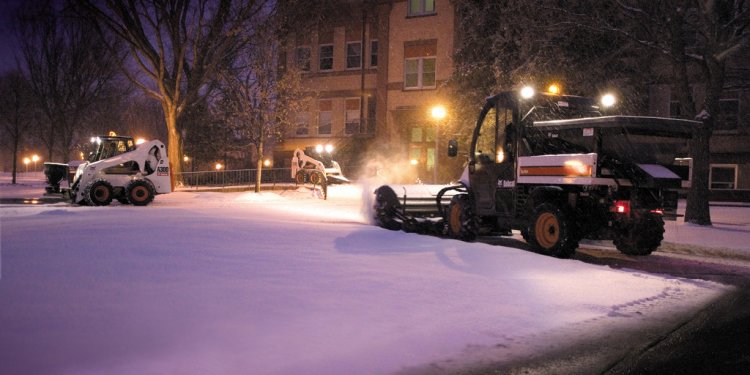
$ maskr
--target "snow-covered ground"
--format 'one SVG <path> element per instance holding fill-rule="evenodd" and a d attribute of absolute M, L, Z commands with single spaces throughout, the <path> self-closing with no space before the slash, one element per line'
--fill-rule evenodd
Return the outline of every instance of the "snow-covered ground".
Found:
<path fill-rule="evenodd" d="M 642 326 L 675 325 L 731 288 L 711 282 L 613 269 L 572 260 L 562 260 L 517 249 L 384 230 L 367 224 L 360 186 L 338 186 L 330 188 L 328 201 L 308 189 L 259 193 L 211 193 L 181 192 L 160 196 L 149 206 L 84 207 L 68 205 L 0 205 L 1 264 L 0 293 L 0 373 L 110 374 L 217 373 L 287 374 L 385 374 L 449 359 L 477 358 L 476 352 L 492 352 L 489 361 L 508 361 Z M 679 222 L 667 224 L 667 248 L 681 249 L 676 243 L 688 243 L 691 252 L 721 251 L 740 256 L 750 252 L 750 207 L 712 207 L 716 226 L 704 229 Z M 43 184 L 37 176 L 11 187 L 6 176 L 0 182 L 0 198 L 39 198 Z"/>

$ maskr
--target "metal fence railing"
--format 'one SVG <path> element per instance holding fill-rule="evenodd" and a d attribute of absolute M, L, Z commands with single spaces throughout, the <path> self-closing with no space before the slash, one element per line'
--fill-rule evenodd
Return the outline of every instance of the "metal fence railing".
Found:
<path fill-rule="evenodd" d="M 190 188 L 193 187 L 214 187 L 235 186 L 254 185 L 256 181 L 257 169 L 244 169 L 240 170 L 203 171 L 193 172 L 184 172 L 180 173 L 175 176 L 178 186 Z M 291 177 L 291 170 L 288 168 L 271 168 L 261 170 L 261 183 L 268 184 L 295 183 Z"/>

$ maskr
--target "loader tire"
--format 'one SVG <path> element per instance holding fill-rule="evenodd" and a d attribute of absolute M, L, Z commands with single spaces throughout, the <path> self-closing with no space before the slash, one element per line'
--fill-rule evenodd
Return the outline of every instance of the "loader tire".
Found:
<path fill-rule="evenodd" d="M 84 191 L 84 199 L 88 205 L 95 206 L 105 206 L 110 204 L 113 198 L 113 188 L 111 184 L 104 180 L 96 180 L 87 186 Z"/>
<path fill-rule="evenodd" d="M 659 247 L 663 239 L 664 227 L 664 222 L 661 216 L 651 213 L 647 213 L 638 218 L 614 238 L 614 244 L 618 250 L 624 254 L 638 256 L 649 255 Z"/>
<path fill-rule="evenodd" d="M 153 186 L 149 181 L 143 180 L 133 180 L 126 188 L 125 194 L 129 202 L 135 206 L 143 206 L 147 205 L 153 201 L 155 194 L 155 190 Z"/>
<path fill-rule="evenodd" d="M 459 194 L 452 198 L 449 206 L 447 223 L 449 237 L 465 241 L 472 241 L 476 239 L 478 228 L 477 222 L 472 203 L 470 197 L 466 194 Z"/>
<path fill-rule="evenodd" d="M 559 258 L 568 258 L 573 254 L 578 246 L 579 240 L 575 224 L 569 217 L 564 210 L 553 204 L 549 203 L 543 203 L 536 207 L 528 228 L 529 242 L 532 247 L 537 250 L 548 253 Z"/>
<path fill-rule="evenodd" d="M 309 177 L 310 182 L 314 185 L 322 185 L 322 184 L 325 179 L 325 178 L 322 173 L 318 172 L 313 172 Z"/>
<path fill-rule="evenodd" d="M 297 185 L 301 185 L 305 184 L 306 180 L 307 180 L 306 175 L 304 172 L 305 171 L 300 170 L 299 172 L 298 170 L 295 176 L 295 182 Z"/>
<path fill-rule="evenodd" d="M 374 215 L 373 217 L 375 224 L 383 228 L 391 230 L 397 230 L 401 229 L 401 223 L 395 219 L 397 209 L 399 205 L 398 198 L 393 190 L 387 187 L 380 187 L 375 192 L 375 198 L 373 207 Z"/>

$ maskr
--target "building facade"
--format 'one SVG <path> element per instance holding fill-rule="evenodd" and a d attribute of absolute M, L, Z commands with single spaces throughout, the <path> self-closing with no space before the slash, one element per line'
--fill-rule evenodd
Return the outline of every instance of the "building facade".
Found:
<path fill-rule="evenodd" d="M 322 24 L 310 32 L 293 37 L 281 58 L 282 68 L 294 65 L 302 69 L 304 86 L 313 94 L 307 109 L 298 115 L 296 126 L 289 130 L 283 143 L 276 145 L 275 164 L 286 166 L 294 149 L 321 144 L 332 144 L 342 165 L 361 170 L 368 161 L 387 159 L 389 164 L 398 163 L 411 175 L 405 180 L 414 180 L 433 175 L 435 164 L 436 128 L 441 122 L 431 116 L 431 108 L 437 105 L 447 106 L 447 96 L 441 85 L 453 74 L 454 28 L 454 8 L 449 0 L 403 0 L 399 1 L 350 1 L 347 13 Z"/>

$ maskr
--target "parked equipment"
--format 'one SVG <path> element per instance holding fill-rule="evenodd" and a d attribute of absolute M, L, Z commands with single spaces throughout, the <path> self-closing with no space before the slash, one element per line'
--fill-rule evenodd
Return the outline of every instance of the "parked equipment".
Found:
<path fill-rule="evenodd" d="M 688 142 L 699 122 L 664 118 L 624 116 L 602 116 L 595 99 L 546 93 L 527 95 L 512 91 L 498 94 L 487 99 L 479 115 L 468 151 L 468 163 L 457 185 L 430 188 L 429 194 L 422 185 L 384 185 L 375 190 L 374 216 L 376 223 L 385 228 L 437 232 L 457 239 L 472 240 L 479 235 L 510 235 L 513 229 L 520 231 L 524 239 L 535 249 L 560 257 L 572 256 L 582 238 L 611 239 L 620 252 L 631 255 L 648 255 L 659 246 L 663 238 L 664 220 L 676 220 L 677 192 L 683 181 L 672 169 L 676 158 L 688 156 Z M 458 151 L 457 141 L 450 140 L 448 155 L 455 158 Z"/>
<path fill-rule="evenodd" d="M 338 183 L 347 183 L 350 181 L 343 176 L 341 167 L 336 161 L 332 159 L 333 145 L 319 145 L 306 147 L 304 151 L 301 149 L 295 149 L 291 164 L 291 176 L 297 184 L 302 184 L 309 182 L 318 185 Z"/>
<path fill-rule="evenodd" d="M 94 149 L 89 158 L 78 166 L 72 178 L 66 177 L 69 165 L 56 163 L 45 163 L 45 172 L 48 184 L 47 192 L 60 192 L 68 196 L 73 203 L 85 204 L 97 206 L 110 204 L 113 199 L 117 199 L 120 203 L 142 206 L 149 204 L 157 194 L 172 192 L 171 170 L 168 159 L 166 147 L 161 141 L 153 140 L 136 145 L 132 137 L 108 135 L 91 138 Z M 65 181 L 70 187 L 61 189 L 62 176 L 66 176 Z"/>

